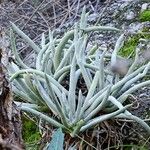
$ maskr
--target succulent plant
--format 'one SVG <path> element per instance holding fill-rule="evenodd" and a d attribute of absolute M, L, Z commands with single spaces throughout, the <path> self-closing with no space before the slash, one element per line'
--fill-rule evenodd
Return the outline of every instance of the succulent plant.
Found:
<path fill-rule="evenodd" d="M 15 94 L 21 97 L 22 102 L 15 102 L 21 110 L 39 117 L 56 127 L 61 128 L 72 136 L 74 136 L 106 120 L 116 118 L 125 118 L 133 120 L 137 122 L 145 128 L 150 135 L 150 127 L 141 119 L 131 114 L 128 109 L 132 104 L 124 103 L 126 100 L 133 92 L 142 87 L 150 84 L 150 80 L 139 83 L 137 81 L 144 77 L 147 74 L 150 67 L 150 62 L 141 66 L 137 66 L 138 56 L 138 50 L 136 50 L 136 55 L 133 63 L 125 73 L 121 74 L 117 71 L 113 69 L 118 65 L 118 60 L 123 60 L 125 59 L 117 55 L 123 44 L 124 39 L 124 35 L 120 30 L 113 27 L 101 26 L 88 26 L 87 23 L 88 14 L 84 7 L 81 17 L 80 23 L 76 23 L 73 30 L 67 32 L 62 38 L 58 39 L 53 37 L 53 32 L 49 31 L 49 35 L 47 44 L 43 33 L 40 47 L 37 45 L 14 24 L 12 23 L 11 37 L 12 49 L 17 64 L 11 62 L 9 67 L 10 75 L 10 81 L 12 81 L 13 89 Z M 95 31 L 100 31 L 119 32 L 121 35 L 117 41 L 111 56 L 107 50 L 102 50 L 98 46 L 94 46 L 88 50 L 89 38 L 89 33 L 94 32 Z M 16 47 L 14 35 L 13 30 L 28 43 L 35 51 L 37 55 L 35 68 L 31 68 L 24 63 L 18 54 Z M 78 85 L 78 81 L 82 79 L 83 83 L 86 87 L 88 93 L 82 93 L 85 91 L 80 87 Z M 68 88 L 67 89 L 63 83 L 68 84 Z M 108 69 L 112 67 L 112 71 Z M 56 115 L 52 118 L 52 114 Z"/>

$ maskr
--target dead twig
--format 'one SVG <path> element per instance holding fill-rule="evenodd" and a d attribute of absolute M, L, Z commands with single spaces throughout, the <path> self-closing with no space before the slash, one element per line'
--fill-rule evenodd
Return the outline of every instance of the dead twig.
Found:
<path fill-rule="evenodd" d="M 28 23 L 35 14 L 39 9 L 45 1 L 46 0 L 43 0 L 41 3 L 35 10 L 30 17 L 27 22 L 25 22 L 22 28 L 22 31 Z"/>

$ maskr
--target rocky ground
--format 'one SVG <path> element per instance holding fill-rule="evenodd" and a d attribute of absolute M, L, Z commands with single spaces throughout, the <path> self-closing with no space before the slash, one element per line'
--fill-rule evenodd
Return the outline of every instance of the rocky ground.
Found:
<path fill-rule="evenodd" d="M 141 15 L 144 11 L 150 10 L 150 2 L 147 0 L 97 0 L 74 0 L 76 1 L 68 0 L 53 0 L 52 2 L 48 0 L 23 0 L 25 1 L 17 0 L 0 0 L 0 30 L 6 32 L 6 39 L 8 39 L 9 33 L 10 21 L 15 23 L 21 29 L 32 39 L 37 43 L 38 43 L 41 35 L 44 31 L 46 35 L 49 28 L 52 30 L 56 29 L 56 34 L 62 35 L 65 31 L 70 29 L 73 25 L 79 18 L 79 16 L 84 5 L 86 5 L 87 9 L 90 13 L 88 20 L 90 24 L 98 24 L 106 26 L 112 26 L 120 29 L 126 33 L 126 42 L 130 39 L 135 39 L 134 43 L 130 43 L 129 47 L 135 45 L 140 45 L 149 51 L 150 45 L 149 46 L 150 34 L 150 17 L 146 16 L 146 19 L 143 19 Z M 137 101 L 136 105 L 133 110 L 133 113 L 149 121 L 150 115 L 150 87 L 145 87 L 135 93 L 135 100 Z M 100 46 L 105 47 L 111 51 L 113 50 L 115 43 L 119 35 L 113 35 L 109 32 L 105 34 L 95 33 L 93 37 L 95 42 L 96 41 Z M 18 43 L 18 50 L 22 55 L 26 63 L 32 64 L 35 54 L 21 39 L 17 39 Z M 131 136 L 131 140 L 134 143 L 138 143 L 138 141 L 146 141 L 146 144 L 150 144 L 146 138 L 145 133 L 139 132 L 139 128 L 135 128 L 134 124 L 131 127 L 127 122 L 128 129 L 127 127 L 124 132 L 128 132 Z M 140 43 L 141 38 L 146 39 L 144 43 Z M 128 50 L 125 46 L 125 51 L 130 54 L 130 49 Z M 146 32 L 144 36 L 141 36 L 141 31 Z M 126 141 L 128 138 L 123 134 Z M 139 38 L 135 38 L 135 37 L 140 34 Z"/>

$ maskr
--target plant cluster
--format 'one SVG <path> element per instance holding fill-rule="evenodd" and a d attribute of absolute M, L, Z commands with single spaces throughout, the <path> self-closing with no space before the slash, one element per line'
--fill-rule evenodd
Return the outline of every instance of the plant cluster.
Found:
<path fill-rule="evenodd" d="M 16 95 L 20 96 L 23 102 L 15 102 L 21 110 L 36 116 L 56 127 L 61 128 L 72 136 L 74 136 L 106 120 L 116 118 L 124 118 L 133 120 L 137 122 L 146 129 L 148 134 L 150 134 L 150 128 L 143 120 L 129 112 L 128 108 L 133 105 L 125 103 L 126 99 L 134 92 L 141 87 L 146 86 L 150 84 L 150 80 L 139 83 L 137 82 L 147 74 L 150 67 L 150 62 L 146 63 L 141 66 L 137 66 L 139 49 L 136 49 L 135 59 L 129 69 L 125 69 L 123 66 L 123 58 L 117 55 L 123 44 L 124 38 L 124 34 L 121 34 L 115 45 L 114 50 L 110 56 L 108 51 L 95 46 L 89 48 L 89 41 L 90 33 L 95 31 L 100 32 L 108 31 L 111 32 L 121 32 L 120 30 L 113 27 L 101 26 L 88 26 L 87 23 L 88 14 L 84 7 L 81 17 L 80 23 L 75 24 L 74 29 L 68 32 L 60 39 L 53 37 L 53 32 L 49 31 L 48 43 L 43 33 L 40 47 L 37 45 L 14 24 L 12 23 L 11 37 L 12 49 L 15 57 L 16 63 L 11 62 L 9 67 L 10 75 L 10 80 L 13 84 L 13 90 Z M 36 63 L 35 68 L 31 68 L 24 63 L 18 54 L 16 47 L 14 35 L 13 30 L 28 43 L 37 54 Z M 85 95 L 82 87 L 78 87 L 78 80 L 83 79 L 87 90 Z M 61 83 L 67 80 L 68 76 L 68 89 Z M 109 68 L 111 68 L 111 72 Z"/>

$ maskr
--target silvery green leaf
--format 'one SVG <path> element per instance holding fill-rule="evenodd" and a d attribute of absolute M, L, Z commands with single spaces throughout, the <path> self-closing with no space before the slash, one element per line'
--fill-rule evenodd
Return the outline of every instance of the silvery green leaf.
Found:
<path fill-rule="evenodd" d="M 15 32 L 25 40 L 35 51 L 35 52 L 39 52 L 40 50 L 40 49 L 28 36 L 22 31 L 13 23 L 11 21 L 12 28 Z"/>
<path fill-rule="evenodd" d="M 42 33 L 41 44 L 42 50 L 44 48 L 46 43 L 45 44 L 46 41 L 44 33 Z"/>
<path fill-rule="evenodd" d="M 40 94 L 41 92 L 41 96 L 43 100 L 54 114 L 57 114 L 58 112 L 55 105 L 51 99 L 50 98 L 46 91 L 43 87 L 42 85 L 35 75 L 34 74 L 34 78 L 36 83 L 37 89 L 39 92 Z"/>
<path fill-rule="evenodd" d="M 115 45 L 115 48 L 112 54 L 111 59 L 111 67 L 115 67 L 113 66 L 117 65 L 116 62 L 117 58 L 117 54 L 119 50 L 120 50 L 123 45 L 124 40 L 123 42 L 124 38 L 124 34 L 122 34 L 118 39 Z"/>
<path fill-rule="evenodd" d="M 34 98 L 33 100 L 31 96 L 30 98 L 27 94 L 28 93 L 26 93 L 22 91 L 21 91 L 14 86 L 13 85 L 13 90 L 16 95 L 18 96 L 24 101 L 31 102 L 29 103 L 35 104 L 36 102 Z"/>
<path fill-rule="evenodd" d="M 25 68 L 30 68 L 28 66 L 24 64 L 19 55 L 17 51 L 15 40 L 14 34 L 12 29 L 11 31 L 10 29 L 10 35 L 11 45 L 13 53 L 14 54 L 16 59 L 19 66 L 22 66 L 20 67 L 27 69 Z"/>
<path fill-rule="evenodd" d="M 19 78 L 15 79 L 17 80 L 18 84 L 22 87 L 24 91 L 23 91 L 27 96 L 28 94 L 28 98 L 29 97 L 35 102 L 33 103 L 39 104 L 43 104 L 43 101 L 41 101 L 40 97 L 38 97 L 37 93 L 36 93 L 30 89 L 30 88 L 26 83 L 24 80 L 24 79 Z"/>
<path fill-rule="evenodd" d="M 24 106 L 23 107 L 21 104 L 20 109 L 29 113 L 31 113 L 36 116 L 40 118 L 41 120 L 41 118 L 51 124 L 56 127 L 63 128 L 65 127 L 60 123 L 54 119 L 46 115 L 45 114 L 38 111 L 34 109 Z"/>
<path fill-rule="evenodd" d="M 27 73 L 27 74 L 24 75 L 24 79 L 26 83 L 29 87 L 30 89 L 36 93 L 36 90 L 32 82 L 31 75 Z"/>
<path fill-rule="evenodd" d="M 63 133 L 61 128 L 58 129 L 58 130 L 54 132 L 52 136 L 52 141 L 51 139 L 49 146 L 48 144 L 47 150 L 65 150 L 63 149 L 64 137 L 64 133 Z"/>

